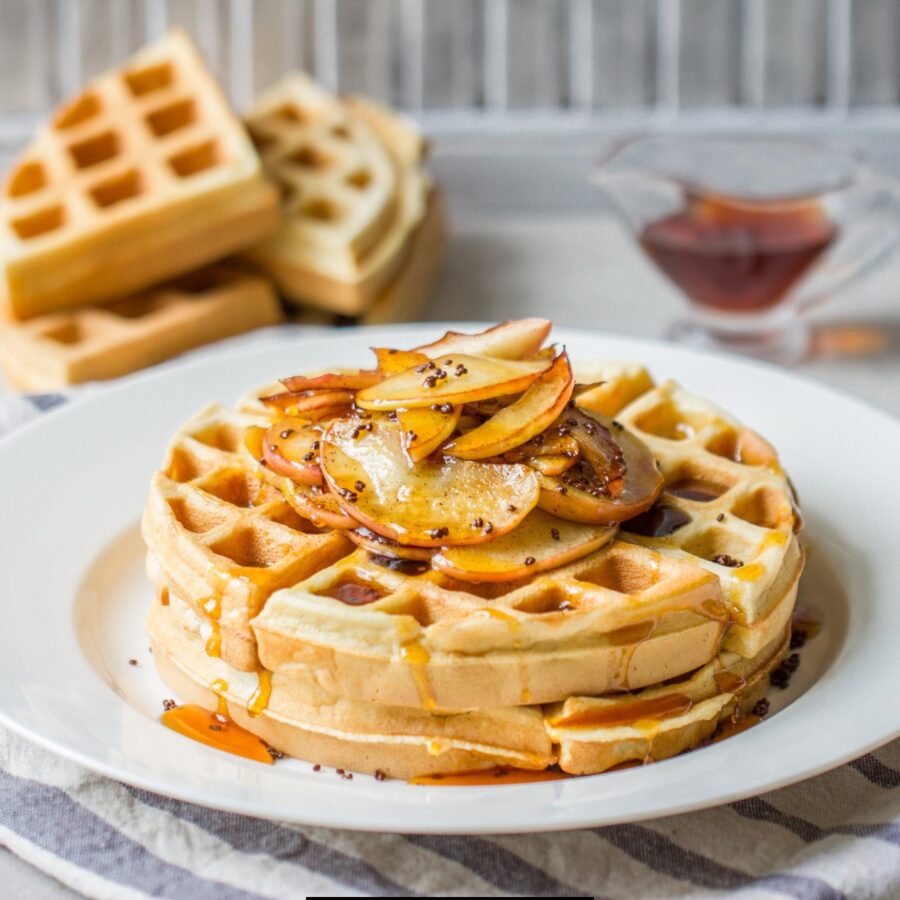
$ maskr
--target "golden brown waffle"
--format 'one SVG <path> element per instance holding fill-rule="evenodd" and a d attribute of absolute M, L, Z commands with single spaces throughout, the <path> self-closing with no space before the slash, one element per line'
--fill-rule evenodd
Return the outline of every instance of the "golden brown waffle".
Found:
<path fill-rule="evenodd" d="M 712 737 L 720 723 L 739 718 L 750 711 L 769 689 L 769 676 L 788 651 L 791 629 L 787 627 L 749 659 L 729 651 L 723 651 L 710 663 L 684 679 L 649 688 L 635 694 L 600 697 L 574 697 L 545 709 L 547 730 L 559 753 L 559 762 L 564 771 L 574 774 L 591 774 L 632 762 L 659 761 L 695 747 Z"/>
<path fill-rule="evenodd" d="M 90 83 L 82 95 L 60 110 L 24 153 L 6 181 L 0 205 L 0 257 L 4 275 L 0 291 L 13 318 L 24 319 L 64 308 L 121 297 L 202 266 L 259 240 L 278 224 L 277 191 L 265 180 L 258 157 L 243 128 L 188 37 L 179 30 L 133 56 L 123 69 L 106 72 Z"/>
<path fill-rule="evenodd" d="M 641 687 L 688 672 L 710 661 L 717 654 L 726 615 L 717 580 L 693 564 L 674 560 L 633 545 L 617 542 L 568 566 L 522 582 L 478 585 L 460 582 L 432 570 L 423 575 L 406 575 L 374 564 L 361 549 L 292 588 L 273 594 L 253 624 L 263 666 L 286 675 L 312 665 L 323 683 L 339 695 L 367 701 L 437 709 L 508 706 L 556 701 L 578 693 L 596 694 Z M 348 584 L 363 584 L 379 598 L 363 606 L 351 606 L 329 596 Z"/>
<path fill-rule="evenodd" d="M 246 120 L 269 176 L 281 186 L 283 222 L 277 231 L 251 250 L 249 256 L 272 276 L 285 296 L 294 302 L 320 306 L 345 315 L 358 315 L 370 307 L 396 276 L 410 252 L 412 238 L 426 214 L 431 183 L 420 167 L 421 138 L 412 127 L 389 110 L 361 101 L 346 103 L 325 91 L 304 75 L 294 74 L 261 96 Z"/>
<path fill-rule="evenodd" d="M 219 654 L 235 668 L 253 672 L 258 666 L 255 641 L 248 625 L 274 590 L 292 585 L 349 552 L 353 546 L 339 531 L 323 532 L 295 513 L 278 492 L 245 471 L 237 452 L 245 425 L 255 421 L 212 405 L 191 420 L 172 440 L 160 471 L 154 477 L 141 529 L 148 548 L 148 569 L 162 596 L 170 584 L 208 624 L 210 653 Z"/>
<path fill-rule="evenodd" d="M 706 741 L 720 723 L 752 706 L 765 690 L 768 676 L 785 651 L 803 558 L 790 486 L 770 446 L 716 407 L 670 383 L 657 388 L 641 366 L 607 363 L 579 376 L 583 382 L 600 376 L 604 383 L 579 396 L 579 403 L 615 416 L 646 439 L 660 463 L 668 488 L 657 503 L 684 519 L 672 534 L 650 536 L 630 522 L 619 540 L 570 565 L 522 581 L 496 584 L 466 584 L 429 569 L 416 574 L 383 565 L 344 539 L 327 554 L 311 545 L 306 576 L 285 571 L 283 553 L 255 551 L 256 571 L 271 565 L 278 575 L 252 575 L 252 614 L 242 615 L 235 595 L 230 633 L 248 672 L 258 662 L 273 681 L 269 707 L 246 712 L 259 678 L 222 668 L 240 655 L 225 649 L 225 632 L 207 608 L 209 570 L 217 568 L 209 547 L 221 552 L 217 522 L 182 512 L 180 490 L 209 507 L 203 479 L 211 472 L 243 473 L 242 492 L 261 499 L 239 501 L 228 529 L 242 528 L 257 507 L 271 523 L 274 503 L 301 532 L 302 511 L 289 480 L 262 466 L 240 439 L 245 426 L 271 421 L 253 391 L 232 411 L 219 406 L 205 411 L 180 432 L 153 487 L 145 521 L 154 578 L 183 638 L 158 637 L 164 676 L 185 698 L 210 705 L 208 684 L 221 677 L 231 686 L 222 692 L 235 719 L 288 754 L 357 769 L 401 775 L 457 771 L 499 764 L 541 768 L 556 760 L 573 773 L 599 772 L 621 763 L 664 758 Z M 535 750 L 535 717 L 539 712 L 553 746 Z M 349 583 L 369 601 L 359 606 L 343 601 Z M 221 657 L 205 653 L 203 644 L 215 641 L 222 634 Z M 641 713 L 673 701 L 665 712 Z M 272 546 L 260 537 L 251 546 Z"/>
<path fill-rule="evenodd" d="M 643 439 L 659 462 L 667 487 L 659 503 L 683 513 L 688 522 L 667 536 L 636 535 L 624 529 L 621 538 L 703 567 L 719 577 L 734 622 L 728 630 L 725 647 L 751 657 L 785 628 L 793 604 L 781 602 L 790 586 L 796 584 L 803 566 L 803 552 L 796 535 L 801 523 L 794 509 L 792 489 L 780 465 L 775 451 L 765 440 L 718 407 L 671 382 L 651 388 L 648 374 L 638 367 L 622 367 L 617 377 L 615 367 L 608 365 L 597 371 L 580 374 L 586 380 L 607 379 L 595 395 L 591 392 L 579 398 L 579 404 L 613 416 Z"/>
<path fill-rule="evenodd" d="M 710 737 L 718 725 L 750 709 L 768 686 L 768 675 L 786 651 L 787 634 L 782 635 L 750 661 L 727 651 L 688 677 L 635 694 L 623 694 L 601 698 L 574 697 L 557 705 L 481 709 L 443 714 L 341 698 L 322 685 L 314 668 L 299 669 L 290 675 L 239 672 L 205 652 L 202 627 L 190 607 L 173 600 L 168 607 L 154 603 L 148 622 L 156 666 L 171 689 L 186 701 L 214 709 L 224 699 L 229 717 L 286 754 L 313 762 L 363 772 L 380 772 L 399 778 L 473 771 L 500 765 L 540 770 L 558 761 L 564 771 L 576 774 L 597 773 L 624 763 L 657 761 L 695 747 Z M 618 724 L 567 725 L 564 720 L 580 715 L 596 716 L 598 706 L 602 717 Z"/>
<path fill-rule="evenodd" d="M 424 219 L 414 233 L 408 257 L 395 277 L 365 311 L 359 317 L 360 324 L 373 325 L 413 321 L 421 318 L 428 298 L 440 272 L 449 230 L 445 203 L 439 189 L 433 188 L 429 195 L 427 212 Z"/>
<path fill-rule="evenodd" d="M 0 361 L 8 377 L 20 390 L 43 391 L 80 383 L 118 377 L 163 361 L 195 347 L 281 321 L 283 317 L 278 300 L 267 281 L 231 265 L 220 264 L 104 307 L 70 310 L 43 316 L 24 322 L 0 326 Z"/>

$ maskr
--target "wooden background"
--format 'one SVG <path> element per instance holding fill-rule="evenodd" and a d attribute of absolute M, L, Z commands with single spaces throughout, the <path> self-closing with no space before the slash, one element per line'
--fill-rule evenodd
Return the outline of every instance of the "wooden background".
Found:
<path fill-rule="evenodd" d="M 510 110 L 574 110 L 589 114 L 636 108 L 674 112 L 701 108 L 813 106 L 843 112 L 849 108 L 894 105 L 900 97 L 900 2 L 896 0 L 0 0 L 0 125 L 44 110 L 90 75 L 110 65 L 172 23 L 190 29 L 240 105 L 286 70 L 303 66 L 339 89 L 363 91 L 414 111 L 500 112 Z"/>

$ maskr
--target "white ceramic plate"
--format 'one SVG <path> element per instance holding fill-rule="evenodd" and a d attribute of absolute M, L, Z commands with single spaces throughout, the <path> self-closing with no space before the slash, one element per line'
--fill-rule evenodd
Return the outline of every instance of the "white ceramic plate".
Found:
<path fill-rule="evenodd" d="M 567 781 L 488 787 L 417 787 L 360 776 L 349 782 L 293 759 L 268 767 L 203 747 L 166 729 L 157 720 L 167 691 L 154 673 L 141 623 L 152 594 L 144 576 L 138 523 L 148 481 L 172 432 L 194 411 L 212 400 L 231 402 L 247 388 L 306 367 L 361 363 L 371 345 L 410 347 L 444 330 L 433 326 L 352 330 L 233 352 L 138 378 L 52 413 L 0 444 L 0 720 L 29 738 L 108 776 L 167 795 L 233 811 L 309 824 L 357 829 L 420 832 L 507 832 L 595 826 L 681 812 L 753 795 L 817 774 L 890 740 L 900 733 L 900 659 L 896 649 L 900 422 L 785 371 L 648 342 L 573 332 L 555 331 L 574 360 L 596 358 L 642 360 L 659 377 L 671 377 L 722 405 L 774 442 L 799 490 L 807 523 L 808 566 L 800 599 L 825 621 L 823 632 L 802 651 L 802 666 L 789 691 L 771 691 L 775 713 L 758 726 L 718 744 L 651 766 Z"/>

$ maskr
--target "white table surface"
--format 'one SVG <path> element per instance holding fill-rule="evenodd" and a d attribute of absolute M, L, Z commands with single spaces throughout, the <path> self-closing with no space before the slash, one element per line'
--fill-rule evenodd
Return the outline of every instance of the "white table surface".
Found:
<path fill-rule="evenodd" d="M 555 148 L 526 151 L 506 143 L 490 154 L 475 154 L 463 141 L 438 144 L 434 166 L 448 194 L 454 216 L 454 232 L 446 268 L 427 313 L 428 320 L 457 319 L 496 320 L 533 315 L 550 316 L 560 325 L 601 329 L 623 334 L 662 337 L 679 312 L 679 297 L 673 288 L 653 270 L 630 240 L 603 211 L 585 176 L 597 145 L 584 140 L 564 159 Z M 896 415 L 900 415 L 900 255 L 869 280 L 821 309 L 813 319 L 819 328 L 831 329 L 849 324 L 874 329 L 887 337 L 887 349 L 875 356 L 812 359 L 797 367 L 804 374 L 849 392 Z M 75 894 L 0 849 L 0 897 L 67 898 Z M 900 168 L 900 135 L 879 136 L 875 155 L 887 169 Z"/>

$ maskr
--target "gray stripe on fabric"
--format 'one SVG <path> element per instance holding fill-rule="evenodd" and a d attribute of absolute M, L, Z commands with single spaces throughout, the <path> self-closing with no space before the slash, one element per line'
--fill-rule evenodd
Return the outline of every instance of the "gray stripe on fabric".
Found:
<path fill-rule="evenodd" d="M 405 839 L 412 844 L 458 863 L 476 874 L 486 882 L 510 893 L 532 896 L 588 896 L 557 880 L 543 870 L 528 863 L 506 849 L 481 838 L 440 835 L 406 835 Z"/>
<path fill-rule="evenodd" d="M 364 861 L 312 840 L 302 833 L 270 821 L 203 807 L 152 793 L 144 790 L 123 785 L 126 790 L 142 803 L 171 814 L 204 830 L 242 853 L 266 854 L 274 859 L 300 866 L 325 876 L 350 888 L 376 896 L 421 896 L 406 886 L 387 878 Z"/>
<path fill-rule="evenodd" d="M 614 846 L 653 869 L 674 878 L 707 888 L 732 890 L 748 887 L 778 891 L 801 900 L 841 900 L 845 895 L 820 879 L 784 873 L 778 873 L 758 877 L 722 864 L 682 847 L 651 829 L 637 825 L 618 825 L 593 830 Z"/>
<path fill-rule="evenodd" d="M 21 838 L 79 867 L 117 884 L 126 885 L 154 897 L 182 898 L 189 897 L 193 900 L 262 900 L 261 896 L 232 888 L 222 882 L 196 877 L 185 869 L 160 859 L 79 804 L 60 789 L 35 781 L 19 777 L 0 769 L 0 820 Z"/>
<path fill-rule="evenodd" d="M 900 787 L 900 773 L 881 762 L 871 754 L 867 754 L 853 761 L 849 765 L 871 782 L 883 788 L 895 788 Z"/>
<path fill-rule="evenodd" d="M 729 804 L 731 808 L 740 815 L 751 820 L 765 822 L 780 826 L 790 831 L 807 843 L 818 841 L 834 835 L 843 835 L 861 838 L 875 838 L 895 845 L 900 846 L 900 823 L 851 824 L 826 827 L 820 827 L 798 816 L 783 812 L 759 797 L 755 797 Z"/>
<path fill-rule="evenodd" d="M 31 394 L 25 395 L 25 399 L 40 411 L 48 411 L 66 402 L 67 398 L 65 395 L 57 393 L 47 393 L 43 394 Z"/>

